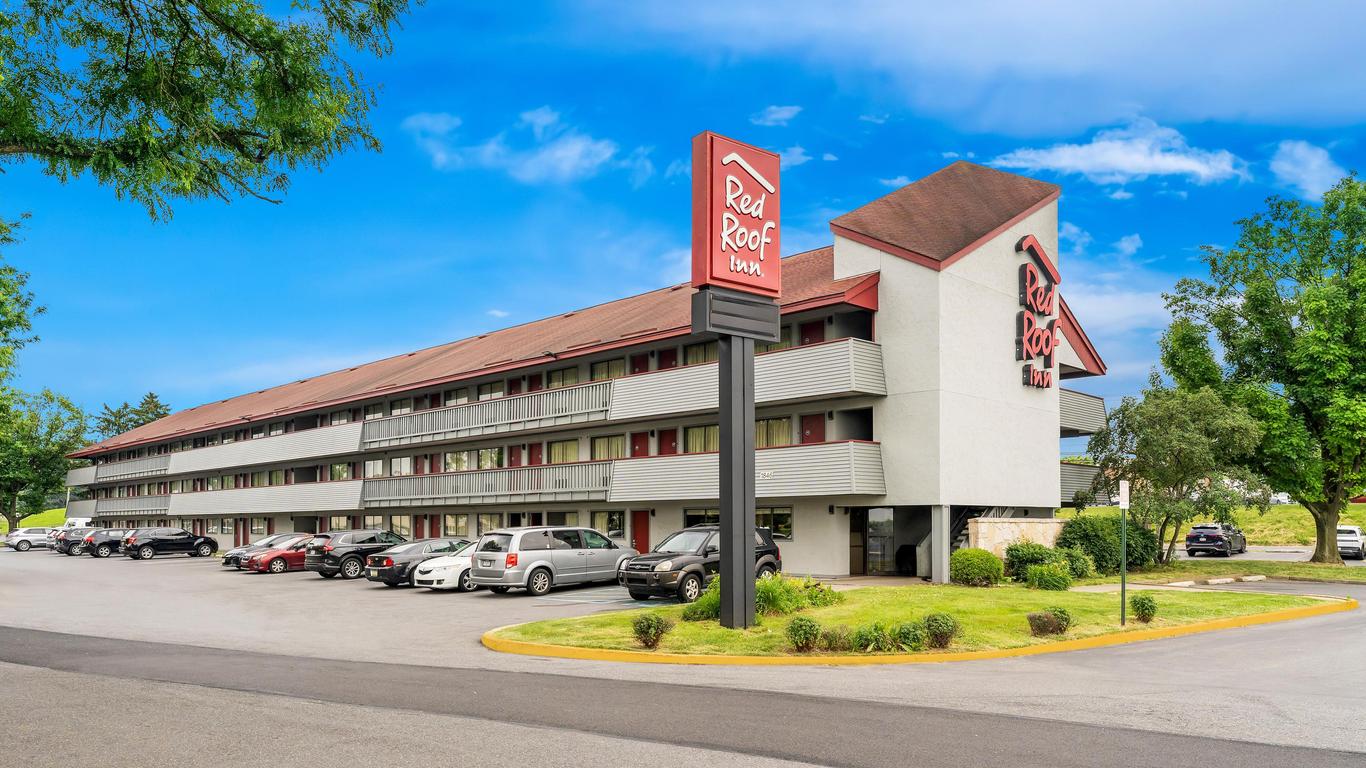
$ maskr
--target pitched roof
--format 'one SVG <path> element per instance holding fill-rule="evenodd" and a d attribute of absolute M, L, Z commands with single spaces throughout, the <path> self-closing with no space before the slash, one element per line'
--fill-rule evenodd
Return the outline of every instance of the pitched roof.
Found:
<path fill-rule="evenodd" d="M 663 338 L 691 334 L 691 291 L 685 283 L 405 354 L 187 409 L 85 448 L 71 455 L 78 457 L 245 423 L 415 389 Z M 877 274 L 833 279 L 833 247 L 825 247 L 783 259 L 783 312 L 850 301 L 859 303 Z"/>
<path fill-rule="evenodd" d="M 893 253 L 932 268 L 941 269 L 1013 223 L 1057 198 L 1061 189 L 1055 185 L 964 161 L 958 161 L 932 174 L 832 220 L 831 228 L 835 233 Z"/>

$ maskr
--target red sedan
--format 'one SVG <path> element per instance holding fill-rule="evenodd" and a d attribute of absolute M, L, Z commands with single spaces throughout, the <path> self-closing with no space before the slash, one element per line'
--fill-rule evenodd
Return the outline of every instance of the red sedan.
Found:
<path fill-rule="evenodd" d="M 296 538 L 287 540 L 276 547 L 255 553 L 241 564 L 244 569 L 261 572 L 280 573 L 293 570 L 303 570 L 306 544 L 312 539 L 312 534 L 304 534 Z"/>

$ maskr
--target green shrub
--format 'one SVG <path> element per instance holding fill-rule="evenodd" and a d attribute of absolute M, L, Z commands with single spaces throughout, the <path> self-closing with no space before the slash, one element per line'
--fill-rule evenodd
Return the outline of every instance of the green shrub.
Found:
<path fill-rule="evenodd" d="M 715 620 L 719 619 L 721 598 L 720 591 L 720 576 L 713 579 L 696 601 L 685 606 L 681 616 L 684 621 L 692 621 Z"/>
<path fill-rule="evenodd" d="M 670 619 L 657 612 L 640 614 L 632 621 L 632 628 L 637 641 L 647 649 L 653 649 L 657 647 L 664 637 L 674 627 L 674 622 Z"/>
<path fill-rule="evenodd" d="M 1120 518 L 1116 515 L 1088 515 L 1073 518 L 1064 525 L 1056 544 L 1059 549 L 1076 548 L 1091 556 L 1095 567 L 1101 573 L 1116 573 L 1120 568 Z M 1158 544 L 1155 533 L 1131 522 L 1127 531 L 1128 567 L 1132 569 L 1142 569 L 1150 566 L 1155 562 L 1158 549 Z"/>
<path fill-rule="evenodd" d="M 1064 634 L 1070 627 L 1073 620 L 1071 614 L 1066 609 L 1059 607 L 1050 607 L 1037 612 L 1028 613 L 1027 618 L 1033 635 L 1039 636 Z"/>
<path fill-rule="evenodd" d="M 1089 554 L 1078 548 L 1065 548 L 1058 551 L 1065 557 L 1067 565 L 1071 574 L 1074 579 L 1081 579 L 1092 578 L 1097 574 L 1094 562 Z"/>
<path fill-rule="evenodd" d="M 849 652 L 853 646 L 851 632 L 847 626 L 841 625 L 820 630 L 819 645 L 824 651 L 839 653 Z"/>
<path fill-rule="evenodd" d="M 812 607 L 825 607 L 839 603 L 844 600 L 844 596 L 829 586 L 807 576 L 800 583 L 807 604 Z"/>
<path fill-rule="evenodd" d="M 1150 567 L 1155 564 L 1159 549 L 1159 545 L 1155 532 L 1137 525 L 1130 521 L 1127 532 L 1128 569 L 1133 570 L 1140 570 Z M 1119 537 L 1119 522 L 1117 518 L 1112 518 L 1116 537 Z"/>
<path fill-rule="evenodd" d="M 1004 567 L 1001 560 L 989 551 L 977 548 L 964 548 L 953 552 L 950 557 L 950 581 L 959 584 L 983 587 L 994 585 L 1002 581 L 1004 574 Z"/>
<path fill-rule="evenodd" d="M 927 634 L 924 624 L 918 621 L 900 623 L 891 629 L 891 633 L 894 643 L 903 650 L 909 652 L 921 651 L 925 648 L 927 641 Z"/>
<path fill-rule="evenodd" d="M 800 581 L 777 574 L 771 574 L 757 580 L 755 596 L 756 613 L 764 615 L 787 615 L 807 607 L 808 603 L 805 591 Z"/>
<path fill-rule="evenodd" d="M 799 616 L 791 620 L 786 629 L 786 635 L 793 648 L 800 652 L 808 652 L 815 647 L 821 636 L 821 629 L 819 624 L 810 618 Z"/>
<path fill-rule="evenodd" d="M 1152 621 L 1158 610 L 1157 600 L 1148 592 L 1138 592 L 1130 597 L 1129 602 L 1130 608 L 1135 618 L 1142 623 L 1148 623 Z"/>
<path fill-rule="evenodd" d="M 949 614 L 943 613 L 934 613 L 926 616 L 923 621 L 927 644 L 931 647 L 940 649 L 949 647 L 954 638 L 961 634 L 961 627 L 956 618 Z"/>
<path fill-rule="evenodd" d="M 1059 562 L 1064 556 L 1054 549 L 1039 543 L 1027 541 L 1013 543 L 1007 546 L 1005 552 L 1005 573 L 1018 581 L 1023 579 L 1029 565 Z"/>
<path fill-rule="evenodd" d="M 896 650 L 897 646 L 889 629 L 880 621 L 858 627 L 854 632 L 852 642 L 854 650 L 861 652 L 890 652 Z"/>
<path fill-rule="evenodd" d="M 1064 591 L 1070 588 L 1072 584 L 1072 577 L 1067 565 L 1056 563 L 1030 565 L 1026 572 L 1026 582 L 1030 588 L 1054 591 Z"/>

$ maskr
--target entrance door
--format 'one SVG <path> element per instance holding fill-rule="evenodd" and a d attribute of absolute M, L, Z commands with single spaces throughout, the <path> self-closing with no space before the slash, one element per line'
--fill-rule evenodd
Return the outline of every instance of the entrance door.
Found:
<path fill-rule="evenodd" d="M 519 378 L 508 379 L 506 385 L 506 395 L 511 396 L 521 394 L 522 388 L 522 380 Z"/>
<path fill-rule="evenodd" d="M 895 554 L 896 548 L 894 513 L 893 508 L 872 508 L 867 511 L 866 557 L 868 575 L 893 575 L 897 573 Z"/>
<path fill-rule="evenodd" d="M 644 373 L 649 371 L 649 358 L 648 354 L 637 354 L 630 357 L 630 373 L 635 374 Z"/>
<path fill-rule="evenodd" d="M 631 510 L 631 545 L 637 552 L 644 553 L 650 551 L 650 542 L 649 526 L 650 510 Z"/>
<path fill-rule="evenodd" d="M 634 457 L 639 456 L 649 456 L 649 432 L 637 432 L 630 435 L 630 456 Z"/>
<path fill-rule="evenodd" d="M 801 443 L 820 443 L 825 441 L 826 437 L 825 429 L 826 421 L 824 413 L 801 415 Z"/>
<path fill-rule="evenodd" d="M 529 466 L 540 466 L 543 462 L 543 443 L 536 442 L 529 445 L 528 450 L 528 460 L 527 462 Z"/>
<path fill-rule="evenodd" d="M 669 349 L 659 350 L 657 354 L 657 370 L 665 370 L 675 368 L 678 364 L 678 351 L 675 347 Z"/>
<path fill-rule="evenodd" d="M 824 334 L 825 324 L 823 320 L 817 320 L 800 324 L 799 329 L 799 345 L 807 345 L 822 342 L 825 338 Z"/>
<path fill-rule="evenodd" d="M 866 509 L 849 509 L 850 528 L 849 535 L 850 575 L 866 575 L 866 553 L 867 513 Z"/>
<path fill-rule="evenodd" d="M 658 455 L 673 455 L 678 453 L 678 430 L 674 428 L 658 430 Z"/>

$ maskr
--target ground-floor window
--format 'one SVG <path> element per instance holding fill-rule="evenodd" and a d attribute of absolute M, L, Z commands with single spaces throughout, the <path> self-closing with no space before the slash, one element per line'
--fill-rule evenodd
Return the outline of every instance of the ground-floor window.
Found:
<path fill-rule="evenodd" d="M 235 522 L 233 518 L 222 518 L 217 520 L 211 520 L 209 523 L 209 530 L 214 533 L 231 534 L 235 533 Z"/>
<path fill-rule="evenodd" d="M 684 527 L 688 527 L 705 524 L 719 524 L 719 508 L 692 508 L 684 510 Z"/>
<path fill-rule="evenodd" d="M 346 516 L 333 516 L 329 518 L 329 530 L 345 530 L 351 527 L 350 517 Z"/>
<path fill-rule="evenodd" d="M 548 511 L 546 514 L 546 524 L 551 525 L 578 526 L 579 514 L 577 511 Z"/>
<path fill-rule="evenodd" d="M 792 539 L 793 523 L 793 511 L 791 507 L 757 507 L 756 512 L 756 526 L 769 528 L 775 538 L 786 539 Z"/>
<path fill-rule="evenodd" d="M 612 538 L 623 538 L 625 534 L 625 512 L 620 510 L 592 512 L 592 528 L 603 533 Z"/>
<path fill-rule="evenodd" d="M 261 535 L 266 533 L 267 527 L 266 519 L 262 517 L 254 517 L 250 519 L 250 533 L 253 535 Z"/>
<path fill-rule="evenodd" d="M 383 527 L 383 515 L 365 515 L 362 520 L 362 529 L 377 529 Z"/>
<path fill-rule="evenodd" d="M 468 537 L 471 533 L 469 529 L 470 514 L 449 514 L 444 516 L 443 527 L 443 532 L 445 536 L 455 536 Z"/>
<path fill-rule="evenodd" d="M 480 513 L 477 518 L 479 533 L 481 534 L 494 529 L 501 527 L 502 523 L 502 513 Z"/>
<path fill-rule="evenodd" d="M 412 534 L 412 517 L 409 515 L 398 515 L 390 517 L 390 523 L 389 530 L 394 533 L 409 538 Z"/>

